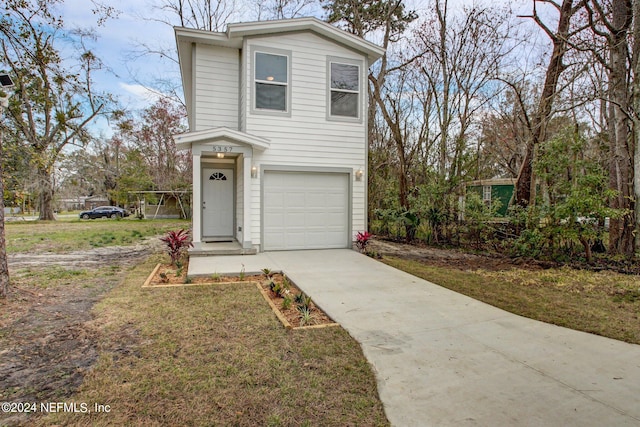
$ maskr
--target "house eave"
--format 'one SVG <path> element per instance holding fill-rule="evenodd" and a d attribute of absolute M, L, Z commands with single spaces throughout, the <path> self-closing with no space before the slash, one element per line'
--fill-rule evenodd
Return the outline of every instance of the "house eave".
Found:
<path fill-rule="evenodd" d="M 496 185 L 515 185 L 517 179 L 511 178 L 494 178 L 490 179 L 484 179 L 471 181 L 466 184 L 468 186 L 473 186 Z"/>
<path fill-rule="evenodd" d="M 246 37 L 305 31 L 311 31 L 351 48 L 364 54 L 368 57 L 370 63 L 372 63 L 381 57 L 385 53 L 385 49 L 375 44 L 358 37 L 325 22 L 313 17 L 304 17 L 291 19 L 240 23 L 233 23 L 228 25 L 227 32 L 230 39 L 238 38 L 241 39 Z"/>
<path fill-rule="evenodd" d="M 263 151 L 270 147 L 270 140 L 246 133 L 234 130 L 224 127 L 218 127 L 199 131 L 189 132 L 173 136 L 176 146 L 179 150 L 190 149 L 193 144 L 199 144 L 214 143 L 220 141 L 225 141 L 247 146 L 251 147 L 258 150 Z"/>

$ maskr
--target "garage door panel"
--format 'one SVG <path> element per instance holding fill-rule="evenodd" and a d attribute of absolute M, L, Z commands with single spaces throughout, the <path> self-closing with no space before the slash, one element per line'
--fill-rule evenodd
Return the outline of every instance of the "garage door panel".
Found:
<path fill-rule="evenodd" d="M 319 173 L 266 171 L 264 177 L 264 250 L 312 249 L 327 248 L 343 248 L 349 246 L 349 197 L 349 175 L 345 173 Z"/>
<path fill-rule="evenodd" d="M 300 227 L 304 227 L 306 223 L 306 220 L 304 212 L 286 212 L 282 215 L 285 219 L 283 226 L 285 228 Z"/>
<path fill-rule="evenodd" d="M 284 226 L 285 219 L 280 213 L 276 212 L 265 212 L 264 216 L 265 230 L 273 230 L 278 227 L 283 228 Z"/>
<path fill-rule="evenodd" d="M 282 206 L 293 209 L 304 205 L 306 197 L 304 192 L 300 191 L 288 191 L 283 193 L 282 198 L 283 202 Z"/>

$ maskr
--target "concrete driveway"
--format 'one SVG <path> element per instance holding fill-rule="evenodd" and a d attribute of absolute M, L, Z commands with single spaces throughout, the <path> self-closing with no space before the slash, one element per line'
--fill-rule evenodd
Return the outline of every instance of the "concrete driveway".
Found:
<path fill-rule="evenodd" d="M 282 270 L 320 306 L 361 344 L 365 355 L 375 370 L 381 399 L 390 422 L 398 426 L 640 426 L 640 347 L 523 318 L 466 297 L 395 269 L 350 250 L 324 250 L 262 253 L 254 256 L 207 258 L 207 262 L 192 258 L 189 274 L 239 272 L 241 262 L 248 273 L 264 267 Z"/>

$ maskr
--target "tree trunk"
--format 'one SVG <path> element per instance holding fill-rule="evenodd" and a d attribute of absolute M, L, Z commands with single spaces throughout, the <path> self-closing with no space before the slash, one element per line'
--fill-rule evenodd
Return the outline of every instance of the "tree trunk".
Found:
<path fill-rule="evenodd" d="M 633 144 L 632 139 L 630 118 L 627 114 L 630 110 L 629 105 L 628 84 L 627 77 L 628 67 L 627 60 L 629 52 L 627 34 L 630 24 L 629 15 L 631 11 L 629 0 L 612 0 L 613 24 L 617 30 L 611 34 L 610 43 L 610 65 L 609 69 L 610 97 L 610 117 L 609 126 L 612 127 L 609 158 L 609 180 L 610 188 L 617 192 L 616 196 L 610 199 L 610 208 L 623 210 L 623 217 L 610 219 L 609 242 L 610 253 L 633 257 L 635 248 L 635 208 L 633 198 L 633 160 L 630 148 Z"/>
<path fill-rule="evenodd" d="M 535 159 L 535 147 L 546 139 L 546 125 L 552 113 L 553 100 L 557 92 L 557 85 L 561 74 L 566 68 L 562 60 L 568 49 L 567 40 L 569 34 L 571 18 L 575 12 L 573 8 L 573 0 L 564 0 L 561 7 L 557 30 L 552 36 L 553 48 L 552 55 L 547 68 L 543 89 L 535 116 L 533 118 L 530 130 L 531 138 L 527 145 L 524 158 L 517 178 L 515 193 L 515 200 L 517 204 L 524 207 L 535 204 L 535 183 L 533 167 Z M 535 13 L 532 17 L 539 25 L 544 26 Z"/>
<path fill-rule="evenodd" d="M 635 215 L 636 222 L 635 227 L 635 248 L 640 248 L 640 118 L 637 112 L 640 112 L 640 1 L 634 1 L 632 5 L 633 9 L 632 12 L 634 17 L 633 24 L 633 38 L 632 67 L 634 79 L 632 82 L 632 105 L 636 114 L 633 115 L 633 125 L 632 130 L 634 145 L 634 181 Z"/>
<path fill-rule="evenodd" d="M 0 298 L 6 298 L 8 293 L 9 281 L 10 280 L 8 266 L 6 248 L 5 232 L 4 209 L 4 188 L 2 163 L 0 160 Z M 2 159 L 4 154 L 3 151 L 3 132 L 0 127 L 0 159 Z M 1 110 L 4 107 L 0 107 Z"/>
<path fill-rule="evenodd" d="M 53 208 L 53 198 L 54 192 L 52 179 L 52 175 L 46 167 L 40 167 L 39 165 L 37 172 L 39 188 L 40 191 L 39 196 L 39 220 L 55 220 Z"/>

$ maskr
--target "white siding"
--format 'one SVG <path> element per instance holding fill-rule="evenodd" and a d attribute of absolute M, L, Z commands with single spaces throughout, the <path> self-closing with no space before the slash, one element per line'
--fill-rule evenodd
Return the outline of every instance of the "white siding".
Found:
<path fill-rule="evenodd" d="M 198 44 L 196 48 L 195 68 L 195 124 L 195 131 L 208 129 L 220 126 L 224 126 L 238 131 L 239 93 L 239 51 L 234 49 Z"/>
<path fill-rule="evenodd" d="M 236 190 L 236 222 L 235 226 L 236 228 L 235 232 L 238 242 L 242 243 L 244 236 L 244 229 L 241 231 L 238 230 L 243 226 L 244 216 L 244 185 L 243 162 L 243 157 L 239 156 L 236 160 L 236 183 L 237 181 Z"/>
<path fill-rule="evenodd" d="M 366 80 L 366 62 L 362 55 L 310 33 L 298 33 L 265 38 L 252 38 L 247 41 L 248 46 L 276 47 L 280 49 L 291 51 L 292 63 L 292 72 L 290 88 L 292 94 L 291 117 L 251 113 L 251 81 L 242 87 L 243 97 L 250 101 L 243 105 L 242 115 L 245 119 L 246 132 L 269 139 L 271 147 L 263 153 L 256 154 L 254 160 L 257 165 L 274 165 L 301 168 L 347 168 L 354 172 L 359 169 L 365 170 L 366 164 Z M 327 121 L 327 57 L 337 57 L 362 61 L 360 102 L 361 120 L 357 122 Z M 352 233 L 364 230 L 366 210 L 365 205 L 365 177 L 362 182 L 352 180 Z M 252 183 L 252 243 L 260 243 L 260 188 L 258 182 Z M 243 76 L 250 76 L 252 66 L 249 49 L 245 48 L 243 54 Z"/>

